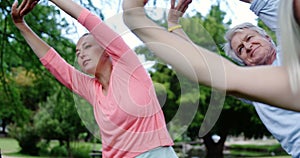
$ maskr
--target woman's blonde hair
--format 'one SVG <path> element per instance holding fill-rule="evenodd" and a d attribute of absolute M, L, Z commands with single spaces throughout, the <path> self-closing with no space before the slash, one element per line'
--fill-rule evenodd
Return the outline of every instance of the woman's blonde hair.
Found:
<path fill-rule="evenodd" d="M 291 88 L 294 93 L 298 92 L 300 89 L 300 62 L 299 64 L 300 58 L 300 28 L 294 16 L 294 12 L 293 1 L 295 0 L 281 0 L 280 4 L 279 15 L 279 20 L 280 34 L 281 38 L 280 39 L 280 43 L 283 54 L 283 64 L 287 67 L 289 75 L 290 82 Z"/>

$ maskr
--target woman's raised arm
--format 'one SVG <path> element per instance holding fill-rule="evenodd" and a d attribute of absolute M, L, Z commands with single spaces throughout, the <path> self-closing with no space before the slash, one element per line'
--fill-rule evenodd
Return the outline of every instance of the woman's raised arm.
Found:
<path fill-rule="evenodd" d="M 72 0 L 49 0 L 52 2 L 58 7 L 68 14 L 75 19 L 79 19 L 78 18 L 81 12 L 84 8 L 83 7 Z"/>
<path fill-rule="evenodd" d="M 46 43 L 38 36 L 36 35 L 26 23 L 24 19 L 24 16 L 30 12 L 34 7 L 37 3 L 37 1 L 23 0 L 21 4 L 18 7 L 18 3 L 19 2 L 15 1 L 12 6 L 11 13 L 12 18 L 15 25 L 20 31 L 22 35 L 25 39 L 28 44 L 32 49 L 36 55 L 40 58 L 44 56 L 50 48 L 50 46 Z"/>
<path fill-rule="evenodd" d="M 232 63 L 221 56 L 196 45 L 172 33 L 161 27 L 148 18 L 144 10 L 144 4 L 148 1 L 140 0 L 123 0 L 123 20 L 130 30 L 140 38 L 155 55 L 192 80 L 202 84 L 226 91 L 236 96 L 245 98 L 292 110 L 300 111 L 300 98 L 296 95 L 292 93 L 289 84 L 287 72 L 285 67 L 278 67 L 264 66 L 247 68 L 245 67 L 240 67 Z"/>

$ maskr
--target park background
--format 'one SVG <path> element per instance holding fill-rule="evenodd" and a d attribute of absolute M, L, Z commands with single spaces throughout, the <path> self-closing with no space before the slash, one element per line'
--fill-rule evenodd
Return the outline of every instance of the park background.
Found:
<path fill-rule="evenodd" d="M 1 1 L 0 6 L 1 11 L 0 60 L 0 120 L 1 130 L 0 147 L 2 156 L 41 157 L 90 157 L 92 150 L 101 150 L 101 143 L 98 133 L 98 129 L 93 119 L 90 106 L 59 83 L 42 65 L 13 24 L 10 15 L 10 11 L 13 0 Z M 269 133 L 258 117 L 253 106 L 242 102 L 236 98 L 216 93 L 210 88 L 192 83 L 176 72 L 169 66 L 158 59 L 135 37 L 121 25 L 122 0 L 76 0 L 104 20 L 114 29 L 123 36 L 125 40 L 139 55 L 152 78 L 165 115 L 169 130 L 175 141 L 175 149 L 180 157 L 244 157 L 277 156 L 285 157 L 286 153 L 282 149 L 278 143 Z M 180 20 L 183 28 L 192 40 L 197 44 L 218 52 L 224 55 L 221 48 L 224 41 L 223 37 L 227 29 L 236 24 L 248 21 L 267 29 L 275 41 L 275 35 L 260 21 L 255 18 L 248 5 L 237 0 L 228 1 L 222 0 L 194 0 L 185 17 Z M 76 42 L 86 30 L 77 24 L 76 20 L 71 19 L 48 1 L 40 1 L 39 5 L 25 18 L 27 22 L 37 34 L 53 47 L 70 63 L 76 66 L 74 51 Z M 162 26 L 166 28 L 166 18 L 169 6 L 169 0 L 150 0 L 148 5 L 149 9 L 149 16 Z M 212 100 L 222 100 L 219 106 L 221 110 L 203 137 L 199 138 L 199 131 L 209 108 L 212 104 Z M 186 113 L 180 112 L 181 108 L 187 109 Z M 188 90 L 182 92 L 183 88 Z M 160 14 L 156 14 L 158 9 Z"/>

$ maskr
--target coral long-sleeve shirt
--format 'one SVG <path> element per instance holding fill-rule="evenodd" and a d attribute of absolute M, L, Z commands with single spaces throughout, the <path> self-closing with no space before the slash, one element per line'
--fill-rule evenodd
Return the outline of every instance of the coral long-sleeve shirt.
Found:
<path fill-rule="evenodd" d="M 120 36 L 113 31 L 96 16 L 92 14 L 87 10 L 83 10 L 79 16 L 78 21 L 89 30 L 96 40 L 106 51 L 111 57 L 113 65 L 107 96 L 103 94 L 101 84 L 96 78 L 86 75 L 79 71 L 69 64 L 52 48 L 48 51 L 46 55 L 40 59 L 43 65 L 63 84 L 71 90 L 84 98 L 93 106 L 95 119 L 100 128 L 102 143 L 103 157 L 112 158 L 121 158 L 134 157 L 148 150 L 161 146 L 169 146 L 174 144 L 167 130 L 164 116 L 156 96 L 153 84 L 149 76 L 138 59 L 134 51 L 130 49 Z"/>

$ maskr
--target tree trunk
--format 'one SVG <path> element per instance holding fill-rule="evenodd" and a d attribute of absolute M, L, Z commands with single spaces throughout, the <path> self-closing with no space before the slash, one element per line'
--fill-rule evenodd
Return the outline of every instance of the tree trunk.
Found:
<path fill-rule="evenodd" d="M 7 134 L 5 130 L 6 128 L 6 122 L 4 118 L 2 121 L 1 128 L 2 126 L 2 132 L 1 130 L 0 134 L 3 134 L 5 137 Z"/>
<path fill-rule="evenodd" d="M 87 132 L 87 135 L 84 139 L 85 142 L 87 142 L 91 141 L 92 137 L 92 134 L 89 132 Z"/>
<path fill-rule="evenodd" d="M 73 158 L 72 150 L 71 149 L 70 144 L 70 140 L 67 140 L 66 143 L 67 147 L 68 155 L 69 158 Z"/>
<path fill-rule="evenodd" d="M 224 158 L 223 149 L 224 151 L 224 144 L 227 136 L 226 134 L 220 135 L 221 139 L 216 143 L 214 142 L 212 138 L 212 134 L 210 133 L 207 134 L 207 135 L 203 137 L 205 146 L 206 148 L 206 158 Z"/>

